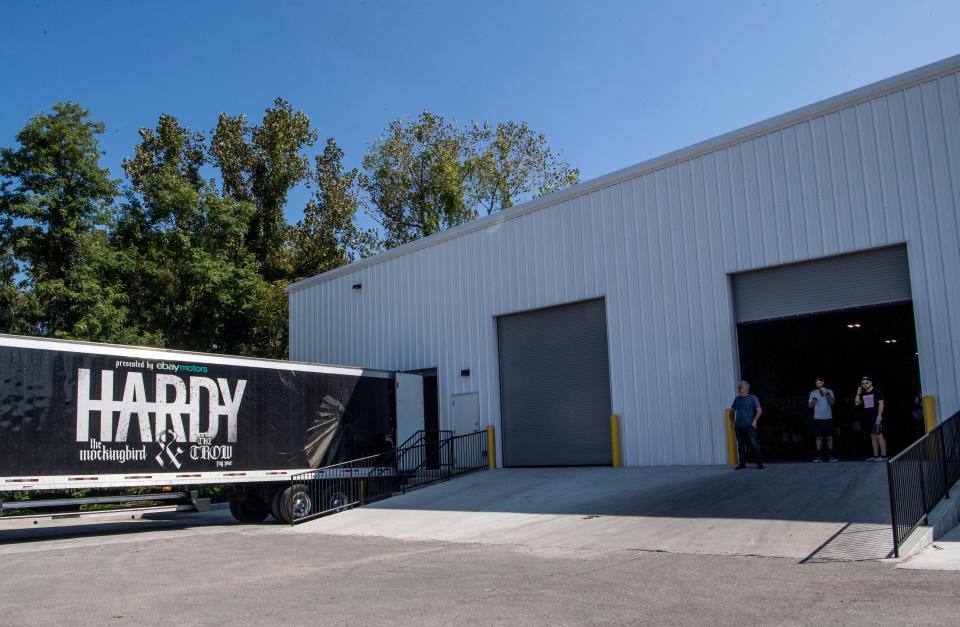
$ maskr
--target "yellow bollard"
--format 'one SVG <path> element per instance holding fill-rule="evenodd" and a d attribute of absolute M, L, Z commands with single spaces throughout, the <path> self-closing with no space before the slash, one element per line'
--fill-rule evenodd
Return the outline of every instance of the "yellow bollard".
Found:
<path fill-rule="evenodd" d="M 729 464 L 734 465 L 738 463 L 737 456 L 737 452 L 736 437 L 733 425 L 733 409 L 728 407 L 724 411 L 724 417 L 726 429 L 727 455 Z"/>
<path fill-rule="evenodd" d="M 922 398 L 922 403 L 924 420 L 925 432 L 929 433 L 935 429 L 937 425 L 937 422 L 935 410 L 935 400 L 933 396 L 927 395 Z"/>
<path fill-rule="evenodd" d="M 493 425 L 487 425 L 487 441 L 488 463 L 488 469 L 493 471 L 496 467 L 495 442 L 494 429 Z"/>
<path fill-rule="evenodd" d="M 612 461 L 612 467 L 617 468 L 621 467 L 621 452 L 619 426 L 619 419 L 617 415 L 610 415 L 610 422 L 611 443 Z"/>

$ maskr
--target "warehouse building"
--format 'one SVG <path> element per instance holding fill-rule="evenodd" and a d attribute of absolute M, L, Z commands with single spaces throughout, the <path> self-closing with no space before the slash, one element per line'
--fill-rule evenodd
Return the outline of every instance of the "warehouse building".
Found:
<path fill-rule="evenodd" d="M 920 427 L 911 410 L 919 393 L 934 395 L 941 419 L 960 409 L 960 55 L 598 178 L 290 286 L 290 358 L 424 374 L 426 426 L 468 431 L 490 424 L 496 427 L 498 463 L 507 466 L 610 464 L 609 414 L 618 414 L 625 465 L 716 464 L 727 462 L 723 414 L 741 377 L 751 381 L 766 410 L 759 429 L 763 446 L 774 459 L 804 458 L 810 451 L 808 394 L 820 373 L 837 393 L 837 442 L 843 456 L 867 456 L 866 429 L 850 403 L 862 375 L 869 372 L 887 397 L 889 430 L 894 450 L 913 439 Z"/>

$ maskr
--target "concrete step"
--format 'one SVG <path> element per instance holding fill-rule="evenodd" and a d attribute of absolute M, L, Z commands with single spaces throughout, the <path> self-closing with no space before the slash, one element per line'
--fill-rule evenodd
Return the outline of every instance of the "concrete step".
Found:
<path fill-rule="evenodd" d="M 927 525 L 921 525 L 910 534 L 904 542 L 900 550 L 900 558 L 906 562 L 900 567 L 913 568 L 922 568 L 922 566 L 914 566 L 912 557 L 929 552 L 927 549 L 938 540 L 946 535 L 960 523 L 960 481 L 949 490 L 950 498 L 941 500 L 929 515 Z"/>

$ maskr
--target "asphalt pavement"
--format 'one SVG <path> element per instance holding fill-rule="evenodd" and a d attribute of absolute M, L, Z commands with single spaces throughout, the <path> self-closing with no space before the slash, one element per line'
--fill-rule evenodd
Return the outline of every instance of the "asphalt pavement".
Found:
<path fill-rule="evenodd" d="M 797 559 L 671 553 L 662 551 L 569 549 L 501 544 L 462 543 L 300 533 L 282 525 L 228 525 L 220 511 L 173 521 L 139 523 L 104 529 L 76 519 L 83 532 L 70 531 L 71 523 L 62 520 L 60 534 L 37 539 L 5 537 L 0 524 L 0 558 L 5 580 L 0 589 L 1 624 L 118 624 L 443 625 L 459 624 L 562 625 L 598 624 L 717 625 L 735 624 L 956 625 L 960 573 L 898 569 L 886 562 L 799 563 Z"/>

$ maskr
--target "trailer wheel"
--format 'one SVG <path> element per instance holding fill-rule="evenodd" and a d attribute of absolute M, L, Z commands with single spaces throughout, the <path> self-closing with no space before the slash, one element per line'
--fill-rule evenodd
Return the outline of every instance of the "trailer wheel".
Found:
<path fill-rule="evenodd" d="M 241 522 L 246 522 L 241 518 L 241 514 L 238 505 L 239 501 L 235 498 L 231 498 L 229 502 L 229 510 L 232 516 L 236 521 Z"/>
<path fill-rule="evenodd" d="M 284 489 L 278 488 L 272 492 L 270 500 L 270 512 L 275 521 L 289 523 L 290 521 L 286 520 L 283 514 L 282 504 L 282 500 Z"/>
<path fill-rule="evenodd" d="M 323 503 L 322 505 L 324 510 L 336 513 L 348 509 L 352 501 L 348 492 L 341 488 L 337 487 L 331 487 L 324 492 Z"/>
<path fill-rule="evenodd" d="M 233 517 L 238 521 L 244 523 L 258 523 L 263 521 L 269 513 L 269 507 L 260 499 L 252 495 L 238 495 L 231 499 L 230 504 L 230 511 Z"/>
<path fill-rule="evenodd" d="M 285 489 L 281 498 L 282 508 L 282 513 L 286 522 L 291 522 L 304 518 L 313 514 L 316 510 L 316 505 L 308 487 L 302 484 L 297 484 Z"/>

